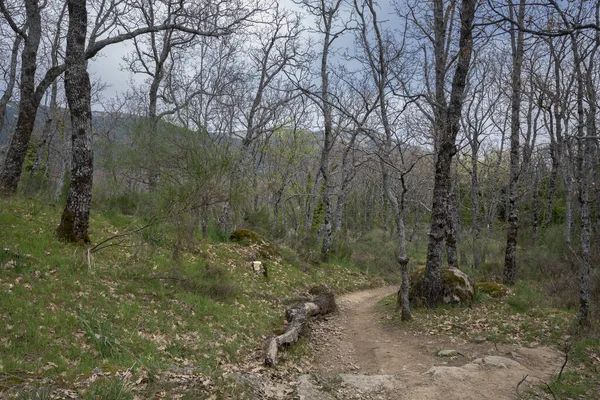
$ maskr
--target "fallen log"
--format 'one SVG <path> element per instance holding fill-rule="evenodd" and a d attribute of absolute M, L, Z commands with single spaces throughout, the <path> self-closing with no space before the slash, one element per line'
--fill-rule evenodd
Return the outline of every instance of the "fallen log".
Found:
<path fill-rule="evenodd" d="M 272 338 L 267 346 L 264 363 L 269 366 L 273 366 L 277 364 L 277 355 L 280 348 L 288 347 L 297 342 L 310 317 L 316 315 L 323 315 L 333 312 L 336 308 L 334 293 L 331 289 L 324 285 L 322 285 L 311 288 L 309 292 L 313 297 L 307 302 L 297 304 L 291 307 L 286 310 L 286 318 L 287 324 L 283 334 Z"/>

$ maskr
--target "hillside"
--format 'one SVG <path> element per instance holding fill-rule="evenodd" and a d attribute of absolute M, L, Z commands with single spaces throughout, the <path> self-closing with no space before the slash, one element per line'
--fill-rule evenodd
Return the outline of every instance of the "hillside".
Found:
<path fill-rule="evenodd" d="M 252 248 L 229 242 L 222 236 L 212 235 L 212 240 L 196 240 L 175 256 L 172 251 L 170 226 L 159 224 L 110 242 L 101 250 L 89 255 L 84 247 L 59 243 L 52 235 L 60 217 L 60 208 L 33 200 L 10 199 L 0 201 L 0 321 L 0 397 L 20 395 L 30 389 L 37 392 L 49 391 L 87 398 L 130 398 L 115 396 L 116 392 L 130 391 L 129 383 L 137 382 L 136 393 L 146 399 L 164 391 L 173 396 L 180 394 L 193 398 L 206 391 L 225 394 L 234 389 L 222 375 L 225 366 L 243 361 L 260 349 L 266 337 L 281 328 L 285 305 L 317 283 L 327 283 L 339 293 L 380 285 L 384 282 L 355 265 L 332 263 L 318 266 L 303 260 L 289 248 L 279 247 L 280 256 L 263 260 L 268 269 L 268 277 L 254 273 L 248 264 L 258 256 Z M 92 214 L 90 231 L 96 241 L 140 227 L 144 222 L 112 212 Z"/>

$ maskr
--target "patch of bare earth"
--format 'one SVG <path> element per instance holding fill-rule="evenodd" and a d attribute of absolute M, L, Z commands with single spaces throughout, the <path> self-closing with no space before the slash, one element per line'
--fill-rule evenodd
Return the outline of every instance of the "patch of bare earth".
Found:
<path fill-rule="evenodd" d="M 395 288 L 381 288 L 348 294 L 338 299 L 339 313 L 313 323 L 309 341 L 315 357 L 311 374 L 299 377 L 295 398 L 307 400 L 330 399 L 446 399 L 474 400 L 479 399 L 516 399 L 557 372 L 563 361 L 562 353 L 548 347 L 525 348 L 507 345 L 496 345 L 490 342 L 474 343 L 458 337 L 437 335 L 432 336 L 386 326 L 374 307 L 380 299 L 394 292 Z M 457 355 L 446 357 L 438 357 L 439 350 L 455 350 Z"/>

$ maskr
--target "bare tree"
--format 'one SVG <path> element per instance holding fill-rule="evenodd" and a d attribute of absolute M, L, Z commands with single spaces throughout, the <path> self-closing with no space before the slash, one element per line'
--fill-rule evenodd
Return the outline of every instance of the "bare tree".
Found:
<path fill-rule="evenodd" d="M 180 17 L 165 23 L 152 26 L 145 25 L 137 12 L 144 8 L 144 4 L 136 0 L 127 1 L 115 0 L 96 0 L 92 4 L 96 11 L 93 25 L 88 36 L 88 44 L 85 50 L 86 59 L 92 58 L 107 46 L 135 38 L 140 35 L 168 30 L 175 30 L 201 36 L 219 37 L 231 34 L 233 30 L 243 24 L 261 8 L 257 6 L 247 7 L 239 1 L 202 1 L 185 4 L 179 1 L 175 13 Z M 65 71 L 66 64 L 48 69 L 39 83 L 35 86 L 35 77 L 37 66 L 37 56 L 41 35 L 41 8 L 37 0 L 25 0 L 27 32 L 20 29 L 2 0 L 0 4 L 0 9 L 13 30 L 24 38 L 24 45 L 21 61 L 21 91 L 19 113 L 17 124 L 0 177 L 0 193 L 11 194 L 16 192 L 22 170 L 23 163 L 34 125 L 36 113 L 44 93 L 53 81 Z M 208 26 L 198 21 L 213 21 Z M 119 26 L 127 32 L 120 33 Z"/>
<path fill-rule="evenodd" d="M 519 180 L 520 122 L 520 114 L 522 87 L 521 81 L 524 47 L 524 32 L 513 25 L 510 30 L 512 62 L 511 81 L 511 97 L 510 172 L 508 191 L 507 230 L 507 239 L 503 279 L 505 284 L 515 284 L 517 275 L 517 264 L 516 255 L 518 224 L 518 184 Z M 518 10 L 516 11 L 518 24 L 522 27 L 525 16 L 525 0 L 520 0 Z M 515 12 L 513 4 L 511 0 L 509 0 L 508 5 L 511 18 Z"/>
<path fill-rule="evenodd" d="M 85 51 L 87 28 L 87 17 L 86 0 L 68 0 L 68 8 L 69 22 L 67 35 L 65 88 L 71 117 L 72 141 L 72 176 L 66 205 L 56 234 L 61 240 L 91 242 L 88 235 L 89 217 L 89 212 L 91 205 L 93 166 L 91 98 L 91 85 L 88 72 Z"/>
<path fill-rule="evenodd" d="M 297 2 L 302 4 L 307 11 L 317 19 L 317 31 L 322 37 L 322 46 L 320 62 L 320 87 L 317 93 L 314 93 L 323 119 L 323 145 L 321 154 L 320 171 L 324 186 L 323 197 L 324 210 L 323 239 L 321 250 L 322 258 L 325 262 L 329 261 L 332 237 L 333 213 L 332 197 L 333 187 L 333 180 L 331 176 L 330 155 L 335 142 L 333 124 L 333 109 L 330 90 L 330 70 L 329 59 L 334 42 L 348 29 L 345 24 L 338 26 L 341 16 L 342 0 L 301 0 Z"/>
<path fill-rule="evenodd" d="M 17 35 L 23 38 L 23 49 L 21 53 L 20 100 L 16 129 L 13 135 L 0 176 L 0 194 L 12 194 L 16 191 L 30 138 L 33 131 L 37 109 L 47 86 L 43 87 L 44 80 L 36 87 L 37 58 L 42 32 L 42 21 L 41 17 L 42 7 L 37 0 L 25 0 L 26 23 L 24 29 L 19 27 L 5 5 L 5 0 L 0 0 L 0 9 L 8 23 Z"/>
<path fill-rule="evenodd" d="M 42 161 L 44 151 L 52 141 L 52 137 L 57 130 L 58 108 L 58 83 L 55 79 L 51 85 L 50 94 L 49 107 L 46 111 L 46 117 L 43 128 L 41 138 L 39 142 L 34 161 L 30 173 L 32 177 L 38 170 Z M 62 22 L 66 13 L 67 4 L 65 3 L 60 11 L 57 19 L 56 28 L 51 43 L 50 53 L 51 63 L 51 68 L 56 68 L 59 64 L 59 52 L 61 43 L 62 31 Z"/>
<path fill-rule="evenodd" d="M 455 3 L 451 2 L 446 8 L 443 0 L 433 0 L 433 34 L 426 32 L 433 44 L 435 63 L 435 95 L 432 101 L 434 113 L 434 126 L 437 148 L 432 211 L 425 277 L 425 300 L 427 305 L 432 306 L 441 301 L 442 287 L 441 280 L 442 252 L 448 221 L 448 206 L 451 184 L 450 172 L 453 158 L 456 153 L 456 138 L 459 130 L 462 107 L 473 46 L 473 26 L 476 8 L 476 2 L 472 0 L 462 0 L 460 12 L 460 30 L 458 46 L 455 57 L 449 57 L 451 32 L 455 9 Z M 446 83 L 448 78 L 449 62 L 456 57 L 456 64 L 448 100 Z"/>
<path fill-rule="evenodd" d="M 404 109 L 402 108 L 395 112 L 390 109 L 393 102 L 392 97 L 395 87 L 401 87 L 405 82 L 392 83 L 393 79 L 402 76 L 401 58 L 404 54 L 404 39 L 400 44 L 395 44 L 390 34 L 382 29 L 374 1 L 370 0 L 359 2 L 355 0 L 354 5 L 359 18 L 360 41 L 364 59 L 377 93 L 378 116 L 383 130 L 383 139 L 375 141 L 380 150 L 380 162 L 384 194 L 391 205 L 394 217 L 398 250 L 397 260 L 400 267 L 402 282 L 398 295 L 398 304 L 401 311 L 401 319 L 406 321 L 411 319 L 410 307 L 408 296 L 409 292 L 408 269 L 409 258 L 406 247 L 406 232 L 405 223 L 406 217 L 405 198 L 407 190 L 405 178 L 412 168 L 404 164 L 402 144 L 398 143 L 398 139 L 393 127 L 393 119 L 397 119 Z M 398 172 L 401 184 L 400 195 L 393 187 L 391 173 L 394 169 Z M 391 157 L 397 150 L 399 157 Z M 399 159 L 401 164 L 396 165 Z"/>
<path fill-rule="evenodd" d="M 234 4 L 233 14 L 222 21 L 218 18 L 209 19 L 214 22 L 208 27 L 202 26 L 202 30 L 185 24 L 170 22 L 154 26 L 145 26 L 117 36 L 97 40 L 99 35 L 111 30 L 111 18 L 98 16 L 90 34 L 88 46 L 84 48 L 87 29 L 87 12 L 85 0 L 70 0 L 69 5 L 69 38 L 72 42 L 67 47 L 69 56 L 65 67 L 71 71 L 68 75 L 69 84 L 65 86 L 71 114 L 72 132 L 72 151 L 73 155 L 71 181 L 67 203 L 56 234 L 62 239 L 72 241 L 89 241 L 88 231 L 93 171 L 93 153 L 91 135 L 91 88 L 87 71 L 86 59 L 91 57 L 107 45 L 136 37 L 141 34 L 174 29 L 184 32 L 208 36 L 220 36 L 230 33 L 231 29 L 247 19 L 255 10 L 248 11 L 244 8 L 240 9 Z M 209 2 L 199 9 L 187 10 L 181 2 L 177 11 L 190 18 L 189 12 L 198 12 L 197 18 L 216 15 L 224 11 L 219 4 Z M 118 11 L 108 10 L 119 15 Z M 192 18 L 188 23 L 196 21 Z M 110 5 L 116 7 L 115 2 Z"/>
<path fill-rule="evenodd" d="M 6 83 L 5 90 L 0 100 L 0 133 L 2 132 L 4 125 L 7 106 L 12 96 L 16 80 L 16 74 L 19 51 L 22 39 L 22 36 L 15 34 L 15 38 L 13 43 L 9 65 L 8 69 L 5 73 L 4 79 Z"/>

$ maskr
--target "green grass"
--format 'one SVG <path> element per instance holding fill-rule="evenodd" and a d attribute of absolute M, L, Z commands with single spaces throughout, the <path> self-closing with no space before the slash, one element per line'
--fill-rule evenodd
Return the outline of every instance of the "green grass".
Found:
<path fill-rule="evenodd" d="M 111 393 L 108 397 L 85 397 L 90 398 L 129 398 L 129 387 L 120 387 L 118 381 L 91 382 L 96 370 L 115 376 L 129 371 L 135 376 L 150 371 L 158 376 L 174 366 L 195 368 L 208 376 L 219 376 L 223 364 L 241 361 L 262 345 L 266 336 L 281 328 L 285 304 L 269 299 L 295 297 L 317 283 L 325 283 L 339 293 L 384 284 L 381 279 L 353 264 L 306 264 L 290 248 L 280 248 L 283 258 L 279 261 L 266 261 L 269 279 L 253 274 L 248 263 L 256 257 L 248 247 L 225 242 L 220 234 L 211 235 L 212 240 L 195 240 L 173 261 L 171 226 L 157 225 L 127 238 L 123 242 L 95 253 L 89 259 L 85 247 L 57 242 L 53 233 L 60 220 L 61 208 L 33 200 L 14 198 L 0 200 L 0 375 L 12 378 L 0 380 L 0 391 L 24 391 L 21 382 L 36 386 L 42 378 L 73 388 L 76 382 L 88 382 L 78 387 L 82 396 L 86 388 Z M 105 213 L 92 212 L 90 234 L 93 242 L 143 225 L 144 221 L 113 211 Z"/>

